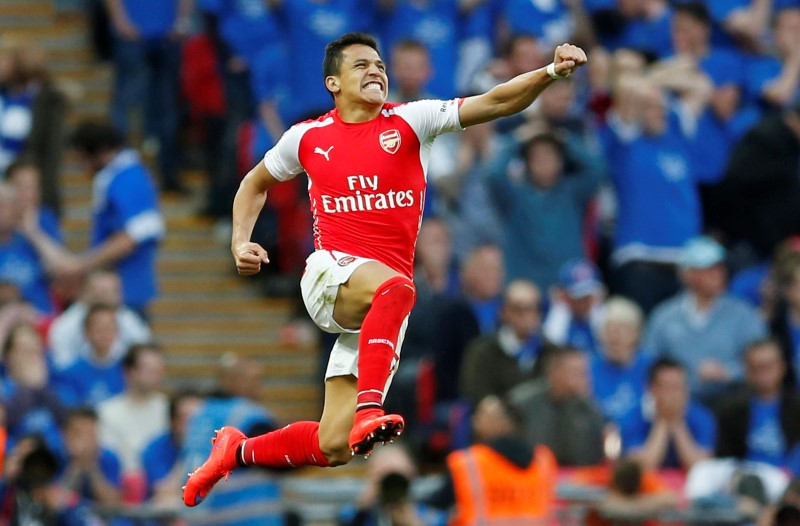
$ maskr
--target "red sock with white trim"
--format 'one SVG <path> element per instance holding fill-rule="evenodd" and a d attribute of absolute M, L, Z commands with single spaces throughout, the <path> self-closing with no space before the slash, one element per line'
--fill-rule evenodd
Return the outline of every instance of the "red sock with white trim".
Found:
<path fill-rule="evenodd" d="M 319 423 L 310 421 L 299 421 L 278 430 L 255 437 L 247 438 L 237 450 L 237 462 L 241 465 L 256 465 L 275 468 L 312 466 L 327 467 L 329 463 L 320 448 L 318 435 Z"/>
<path fill-rule="evenodd" d="M 356 419 L 377 412 L 383 413 L 382 406 L 385 387 L 393 365 L 393 361 L 399 358 L 396 350 L 401 326 L 413 307 L 416 297 L 414 283 L 404 276 L 397 276 L 388 280 L 377 289 L 373 297 L 372 305 L 362 324 L 359 339 L 358 374 L 357 387 L 358 391 Z"/>

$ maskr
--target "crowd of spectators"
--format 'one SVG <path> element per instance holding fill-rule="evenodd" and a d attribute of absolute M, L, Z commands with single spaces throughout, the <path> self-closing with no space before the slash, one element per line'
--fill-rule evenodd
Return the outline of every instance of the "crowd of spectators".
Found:
<path fill-rule="evenodd" d="M 364 495 L 341 519 L 348 524 L 407 524 L 438 524 L 447 519 L 436 509 L 458 507 L 453 524 L 469 524 L 506 497 L 525 518 L 553 514 L 557 468 L 576 482 L 609 489 L 587 519 L 595 525 L 625 513 L 653 514 L 689 501 L 704 509 L 735 508 L 768 524 L 795 524 L 800 468 L 800 74 L 800 1 L 786 0 L 108 0 L 92 3 L 105 17 L 114 76 L 109 122 L 86 122 L 67 130 L 68 99 L 49 75 L 46 56 L 32 47 L 5 45 L 0 51 L 0 392 L 4 468 L 0 488 L 0 523 L 90 524 L 120 504 L 175 504 L 185 470 L 206 457 L 210 430 L 232 423 L 254 434 L 280 425 L 260 403 L 258 367 L 230 355 L 221 359 L 219 387 L 212 393 L 164 393 L 164 351 L 152 340 L 149 305 L 159 295 L 154 260 L 165 229 L 158 198 L 164 192 L 186 193 L 180 170 L 192 141 L 201 145 L 208 181 L 204 213 L 225 220 L 239 179 L 291 124 L 331 109 L 318 68 L 326 43 L 348 31 L 364 30 L 378 35 L 390 76 L 390 101 L 466 96 L 548 63 L 554 47 L 567 40 L 588 50 L 589 64 L 574 77 L 556 82 L 524 113 L 438 138 L 431 155 L 424 218 L 417 247 L 417 299 L 388 404 L 407 416 L 406 450 L 391 449 L 375 459 Z M 312 245 L 303 184 L 299 179 L 275 189 L 256 235 L 276 262 L 271 279 L 297 276 Z M 193 525 L 296 520 L 282 510 L 278 473 L 242 470 L 187 519 Z M 67 139 L 93 180 L 92 229 L 88 249 L 78 255 L 66 249 L 60 224 L 62 155 Z M 415 508 L 405 501 L 417 461 L 444 472 L 445 484 Z M 135 139 L 157 155 L 153 164 L 126 144 Z M 534 495 L 512 491 L 520 486 L 543 488 Z M 489 489 L 475 494 L 474 476 Z"/>

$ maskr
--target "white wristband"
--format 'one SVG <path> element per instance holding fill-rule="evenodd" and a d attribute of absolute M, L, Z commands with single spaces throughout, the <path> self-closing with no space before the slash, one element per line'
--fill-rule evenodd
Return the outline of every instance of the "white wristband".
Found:
<path fill-rule="evenodd" d="M 551 62 L 551 63 L 547 65 L 546 70 L 547 73 L 551 78 L 556 79 L 563 79 L 568 77 L 568 73 L 567 75 L 561 75 L 555 72 L 555 64 Z"/>

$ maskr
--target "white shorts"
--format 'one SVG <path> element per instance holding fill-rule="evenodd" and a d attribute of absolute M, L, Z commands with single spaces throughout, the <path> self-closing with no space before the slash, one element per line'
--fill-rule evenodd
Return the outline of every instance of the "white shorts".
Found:
<path fill-rule="evenodd" d="M 363 258 L 336 251 L 317 250 L 306 259 L 306 267 L 300 283 L 302 297 L 307 310 L 316 325 L 326 332 L 339 334 L 331 352 L 325 376 L 326 379 L 333 377 L 351 375 L 358 377 L 358 342 L 361 330 L 345 329 L 338 325 L 333 317 L 334 308 L 339 286 L 347 282 L 355 270 L 363 264 L 375 260 L 367 258 Z M 384 396 L 395 372 L 408 322 L 407 316 L 401 327 L 395 351 L 396 359 L 392 366 L 391 374 L 384 389 Z"/>

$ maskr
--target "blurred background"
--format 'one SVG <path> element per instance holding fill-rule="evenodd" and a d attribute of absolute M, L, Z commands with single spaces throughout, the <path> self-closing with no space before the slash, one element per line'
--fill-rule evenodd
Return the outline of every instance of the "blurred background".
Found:
<path fill-rule="evenodd" d="M 0 492 L 0 524 L 243 524 L 378 525 L 489 524 L 501 517 L 523 524 L 800 524 L 800 299 L 800 0 L 0 0 Z M 350 30 L 378 36 L 390 79 L 390 102 L 470 96 L 552 61 L 554 47 L 566 41 L 585 48 L 590 62 L 569 79 L 556 81 L 524 113 L 437 138 L 431 155 L 425 209 L 416 256 L 417 301 L 387 405 L 408 419 L 403 440 L 336 470 L 239 470 L 197 509 L 183 509 L 180 488 L 189 472 L 206 457 L 214 428 L 231 423 L 253 435 L 320 416 L 323 372 L 332 340 L 310 322 L 299 298 L 299 278 L 313 245 L 306 182 L 302 175 L 272 191 L 252 237 L 270 252 L 271 263 L 255 278 L 238 278 L 229 252 L 231 203 L 240 180 L 290 125 L 333 108 L 320 74 L 325 44 Z"/>

